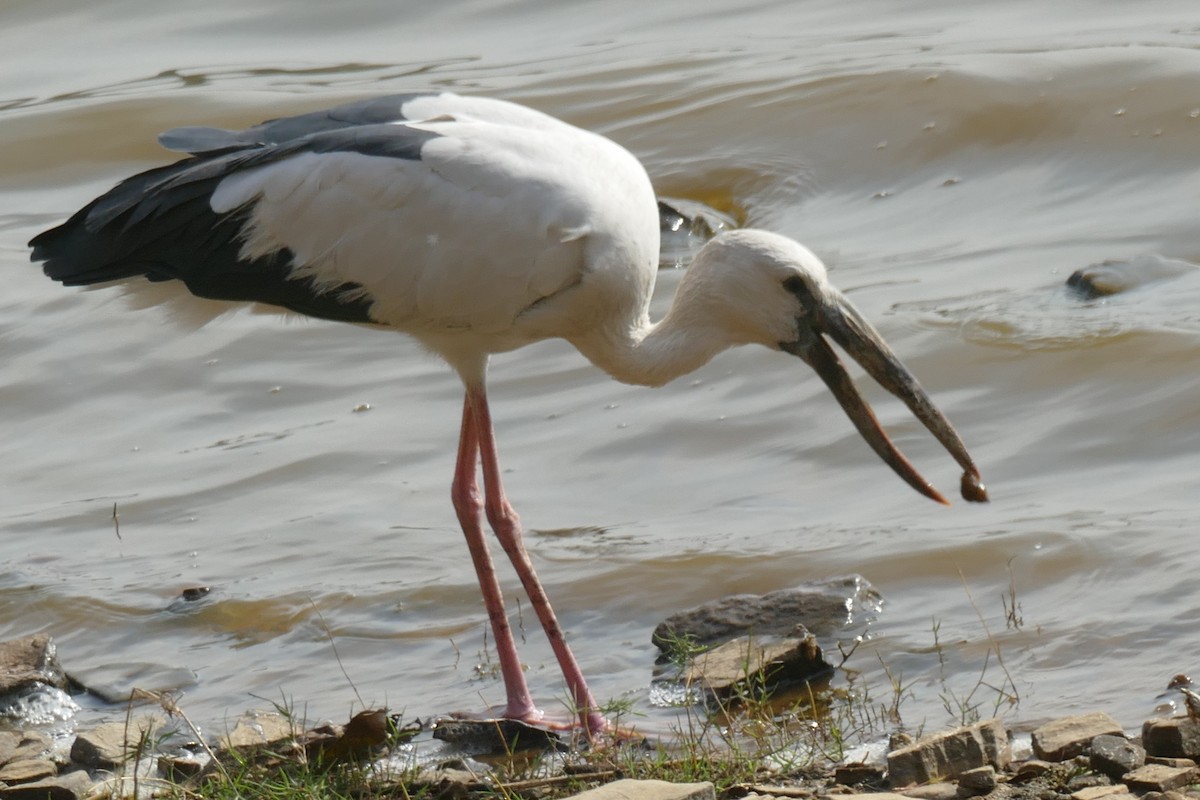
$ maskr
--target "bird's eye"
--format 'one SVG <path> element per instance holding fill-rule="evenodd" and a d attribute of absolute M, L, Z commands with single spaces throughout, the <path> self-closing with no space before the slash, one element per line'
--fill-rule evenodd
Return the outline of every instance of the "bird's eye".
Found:
<path fill-rule="evenodd" d="M 799 275 L 791 275 L 783 281 L 782 285 L 785 290 L 792 294 L 802 298 L 810 294 L 807 284 Z"/>

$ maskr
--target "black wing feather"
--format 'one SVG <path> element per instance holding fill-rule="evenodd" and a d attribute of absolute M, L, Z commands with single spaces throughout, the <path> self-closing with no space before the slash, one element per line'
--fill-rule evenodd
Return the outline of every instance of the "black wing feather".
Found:
<path fill-rule="evenodd" d="M 214 212 L 209 200 L 219 184 L 231 175 L 305 153 L 352 152 L 375 157 L 419 159 L 422 146 L 437 134 L 394 124 L 366 123 L 367 119 L 386 115 L 387 104 L 377 100 L 348 106 L 347 116 L 361 122 L 309 133 L 301 137 L 243 148 L 202 153 L 128 178 L 74 214 L 66 223 L 37 235 L 31 242 L 33 261 L 43 261 L 44 274 L 69 286 L 109 282 L 141 275 L 152 281 L 179 279 L 198 297 L 270 303 L 312 316 L 343 321 L 370 322 L 371 299 L 363 296 L 358 284 L 348 283 L 318 289 L 312 278 L 292 278 L 293 254 L 286 247 L 256 259 L 244 259 L 240 253 L 246 225 L 250 223 L 255 201 L 224 215 Z M 257 127 L 266 129 L 292 120 L 282 120 Z M 304 117 L 328 116 L 338 109 Z"/>

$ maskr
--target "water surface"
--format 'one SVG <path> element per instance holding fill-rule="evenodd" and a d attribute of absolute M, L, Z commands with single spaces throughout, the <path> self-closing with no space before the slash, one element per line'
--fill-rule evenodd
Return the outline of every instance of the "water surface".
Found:
<path fill-rule="evenodd" d="M 646 691 L 654 655 L 648 634 L 663 615 L 734 592 L 764 592 L 844 573 L 862 573 L 887 599 L 851 664 L 876 694 L 889 691 L 882 662 L 910 688 L 906 723 L 948 723 L 942 699 L 1006 681 L 989 651 L 999 647 L 1021 703 L 1002 709 L 1014 723 L 1100 707 L 1136 727 L 1172 674 L 1195 668 L 1200 647 L 1197 524 L 1200 519 L 1200 282 L 1186 276 L 1087 302 L 1062 288 L 1069 273 L 1092 262 L 1152 255 L 1200 262 L 1200 15 L 1191 4 L 911 3 L 901 15 L 887 2 L 421 3 L 217 2 L 176 6 L 142 0 L 98 4 L 17 1 L 0 8 L 0 264 L 0 637 L 51 632 L 69 669 L 135 664 L 185 685 L 188 714 L 213 724 L 267 698 L 293 698 L 309 715 L 342 717 L 358 701 L 330 646 L 364 700 L 427 716 L 502 701 L 501 685 L 473 669 L 485 659 L 482 607 L 448 497 L 461 390 L 450 370 L 399 335 L 238 310 L 199 327 L 172 308 L 131 309 L 118 290 L 63 290 L 27 263 L 26 241 L 129 173 L 168 161 L 153 137 L 176 124 L 242 125 L 382 93 L 448 88 L 520 101 L 614 137 L 641 157 L 661 193 L 696 201 L 807 243 L 957 424 L 983 471 L 994 502 L 943 509 L 915 495 L 872 456 L 818 380 L 793 359 L 763 350 L 729 351 L 695 374 L 654 391 L 615 384 L 559 341 L 494 358 L 491 391 L 509 493 L 529 528 L 535 561 L 599 698 L 629 698 L 655 722 Z M 959 471 L 895 401 L 866 385 L 883 422 L 933 483 L 952 494 Z M 534 693 L 553 710 L 566 694 L 532 617 L 523 649 Z M 662 314 L 682 273 L 663 270 L 654 305 Z M 174 598 L 188 585 L 215 586 L 207 601 L 182 607 Z M 1024 624 L 1007 627 L 1003 602 L 1012 586 Z"/>

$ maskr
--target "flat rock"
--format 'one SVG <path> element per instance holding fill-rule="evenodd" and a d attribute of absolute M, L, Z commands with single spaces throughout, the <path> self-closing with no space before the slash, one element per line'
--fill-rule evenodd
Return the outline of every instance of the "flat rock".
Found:
<path fill-rule="evenodd" d="M 1052 721 L 1041 726 L 1032 732 L 1032 745 L 1036 758 L 1044 760 L 1058 762 L 1068 760 L 1084 753 L 1094 738 L 1103 735 L 1120 735 L 1124 730 L 1113 718 L 1104 712 L 1094 712 Z"/>
<path fill-rule="evenodd" d="M 11 750 L 3 760 L 5 762 L 16 760 L 49 760 L 53 743 L 49 735 L 36 731 L 27 731 L 19 735 L 16 747 Z"/>
<path fill-rule="evenodd" d="M 160 755 L 157 762 L 158 769 L 166 779 L 179 783 L 198 774 L 209 762 L 207 755 L 203 758 L 192 755 L 187 756 L 171 755 Z"/>
<path fill-rule="evenodd" d="M 1125 782 L 1132 791 L 1139 792 L 1155 791 L 1164 792 L 1184 787 L 1195 781 L 1200 775 L 1200 769 L 1193 767 L 1184 767 L 1180 768 L 1154 764 L 1149 764 L 1131 772 L 1124 777 Z"/>
<path fill-rule="evenodd" d="M 55 644 L 49 635 L 40 634 L 0 643 L 0 695 L 15 694 L 38 684 L 48 685 L 64 691 L 68 688 L 67 678 L 57 660 Z"/>
<path fill-rule="evenodd" d="M 708 647 L 748 634 L 760 637 L 792 635 L 798 624 L 821 635 L 842 628 L 857 611 L 877 609 L 881 600 L 879 593 L 861 576 L 854 575 L 759 595 L 738 595 L 722 598 L 670 616 L 657 626 L 652 635 L 652 642 L 664 653 L 672 652 L 677 641 L 686 640 L 695 646 Z"/>
<path fill-rule="evenodd" d="M 1196 760 L 1180 757 L 1151 756 L 1147 755 L 1146 763 L 1152 763 L 1175 767 L 1188 767 L 1197 766 Z"/>
<path fill-rule="evenodd" d="M 51 761 L 43 759 L 22 759 L 20 760 L 13 760 L 0 767 L 0 782 L 7 784 L 18 784 L 41 780 L 58 774 L 57 765 Z"/>
<path fill-rule="evenodd" d="M 995 769 L 989 765 L 965 771 L 958 776 L 959 794 L 966 793 L 972 795 L 988 794 L 996 788 L 998 782 Z"/>
<path fill-rule="evenodd" d="M 297 732 L 290 719 L 279 713 L 272 711 L 252 710 L 242 715 L 237 721 L 232 731 L 221 737 L 219 745 L 222 750 L 252 749 L 273 746 L 285 741 L 294 739 Z"/>
<path fill-rule="evenodd" d="M 578 800 L 717 800 L 714 786 L 711 782 L 689 783 L 674 783 L 657 780 L 644 780 L 622 779 L 583 792 L 574 796 Z"/>
<path fill-rule="evenodd" d="M 1014 778 L 1018 781 L 1025 781 L 1034 779 L 1045 775 L 1054 769 L 1054 765 L 1050 762 L 1037 759 L 1030 759 L 1021 763 L 1018 767 Z"/>
<path fill-rule="evenodd" d="M 90 791 L 94 783 L 85 770 L 79 770 L 43 780 L 0 788 L 0 800 L 82 800 Z"/>
<path fill-rule="evenodd" d="M 834 779 L 835 784 L 851 786 L 862 784 L 881 784 L 884 778 L 882 769 L 876 765 L 857 762 L 835 766 Z"/>
<path fill-rule="evenodd" d="M 1184 717 L 1178 718 L 1155 718 L 1145 721 L 1142 731 L 1143 746 L 1150 756 L 1200 759 L 1200 720 Z"/>
<path fill-rule="evenodd" d="M 1122 737 L 1105 734 L 1095 737 L 1090 744 L 1089 764 L 1092 769 L 1108 776 L 1114 780 L 1143 765 L 1146 759 L 1146 751 L 1139 745 Z"/>
<path fill-rule="evenodd" d="M 560 750 L 567 747 L 557 733 L 515 719 L 439 719 L 432 729 L 432 738 L 453 744 L 458 749 L 472 755 L 501 755 L 513 752 L 526 752 L 536 750 Z"/>
<path fill-rule="evenodd" d="M 1108 800 L 1121 800 L 1123 797 L 1130 796 L 1127 786 L 1123 784 L 1093 786 L 1077 790 L 1070 795 L 1073 800 L 1099 800 L 1102 798 L 1108 798 Z"/>
<path fill-rule="evenodd" d="M 0 731 L 0 765 L 6 763 L 12 759 L 13 755 L 21 741 L 21 734 L 9 731 Z"/>
<path fill-rule="evenodd" d="M 1148 253 L 1129 259 L 1107 260 L 1075 271 L 1067 280 L 1067 285 L 1087 299 L 1093 299 L 1123 292 L 1148 284 L 1196 272 L 1198 266 L 1190 262 Z"/>
<path fill-rule="evenodd" d="M 1004 726 L 997 718 L 919 739 L 913 744 L 890 752 L 887 757 L 890 784 L 895 788 L 914 783 L 926 783 L 954 778 L 969 770 L 988 765 L 996 769 L 1004 769 L 1011 760 L 1011 751 Z"/>
<path fill-rule="evenodd" d="M 911 787 L 902 791 L 901 795 L 912 800 L 955 800 L 958 796 L 958 790 L 955 784 L 950 782 L 940 782 Z"/>
<path fill-rule="evenodd" d="M 814 637 L 810 633 L 802 638 L 782 640 L 765 644 L 749 637 L 741 637 L 695 657 L 689 665 L 683 677 L 687 684 L 701 687 L 719 698 L 726 698 L 747 687 L 773 688 L 777 686 L 802 683 L 828 674 L 833 668 L 825 659 Z"/>
<path fill-rule="evenodd" d="M 182 667 L 149 662 L 116 662 L 99 665 L 91 665 L 83 669 L 72 669 L 70 677 L 80 686 L 109 703 L 124 704 L 130 700 L 136 688 L 153 692 L 163 692 L 190 689 L 197 684 L 195 673 Z"/>
<path fill-rule="evenodd" d="M 71 760 L 86 767 L 112 769 L 122 764 L 140 751 L 153 750 L 151 745 L 158 736 L 164 724 L 162 718 L 155 716 L 145 716 L 127 722 L 123 721 L 102 724 L 93 729 L 79 733 L 71 749 Z"/>

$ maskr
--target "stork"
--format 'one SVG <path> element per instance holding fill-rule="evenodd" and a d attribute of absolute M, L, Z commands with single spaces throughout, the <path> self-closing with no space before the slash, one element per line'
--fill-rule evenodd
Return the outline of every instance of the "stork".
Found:
<path fill-rule="evenodd" d="M 934 501 L 948 503 L 894 446 L 855 387 L 828 341 L 836 342 L 875 380 L 902 400 L 963 469 L 961 492 L 968 501 L 988 499 L 977 468 L 957 432 L 875 330 L 828 280 L 825 267 L 812 252 L 789 238 L 757 229 L 718 234 L 699 251 L 680 283 L 671 309 L 656 323 L 648 314 L 659 255 L 659 217 L 651 181 L 639 161 L 617 143 L 526 107 L 490 98 L 433 93 L 382 97 L 266 122 L 241 131 L 185 126 L 160 135 L 161 144 L 188 157 L 128 178 L 29 244 L 47 276 L 68 286 L 139 280 L 181 282 L 198 297 L 269 304 L 313 317 L 396 329 L 413 337 L 455 369 L 466 389 L 451 496 L 479 581 L 507 693 L 503 716 L 533 722 L 543 718 L 528 690 L 483 527 L 485 518 L 514 568 L 554 651 L 584 732 L 591 737 L 607 728 L 526 551 L 519 519 L 505 495 L 485 385 L 489 356 L 548 338 L 564 339 L 614 379 L 656 387 L 697 369 L 726 348 L 753 343 L 804 360 L 825 382 L 869 446 L 909 485 Z"/>

